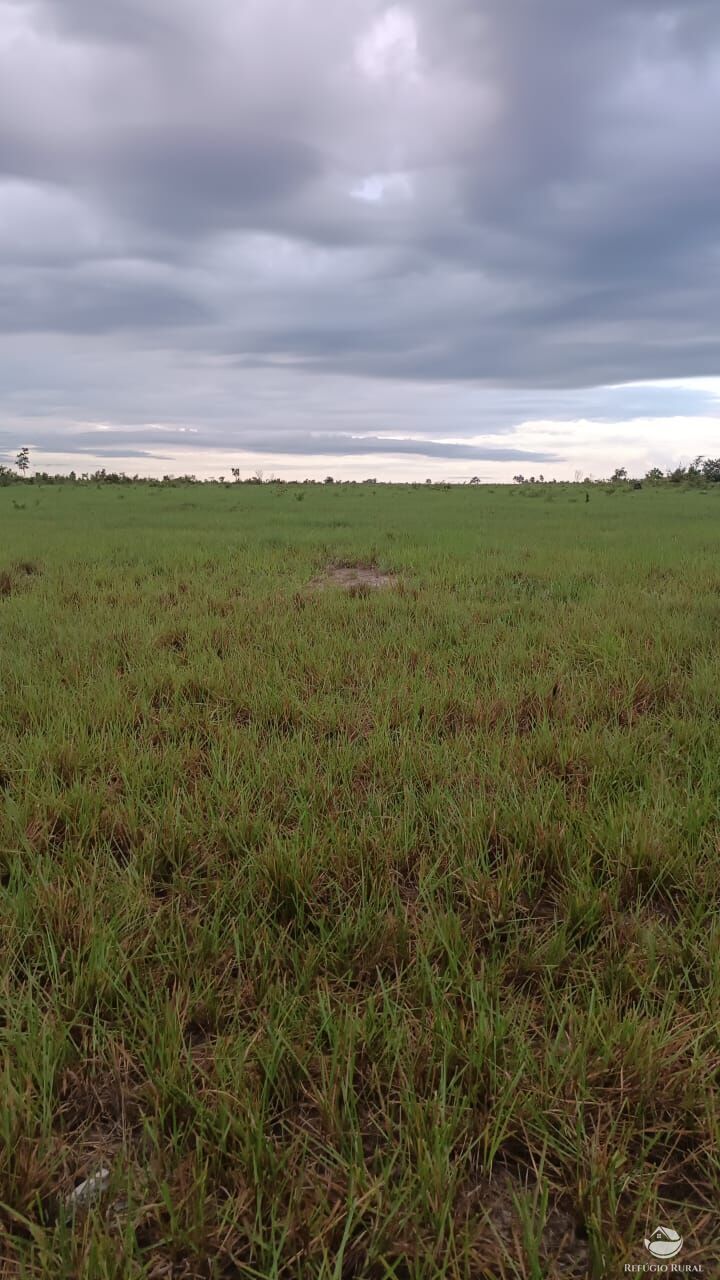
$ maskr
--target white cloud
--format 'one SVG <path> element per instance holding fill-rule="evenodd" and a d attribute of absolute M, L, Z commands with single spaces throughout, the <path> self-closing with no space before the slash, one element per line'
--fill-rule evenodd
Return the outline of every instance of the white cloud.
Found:
<path fill-rule="evenodd" d="M 403 172 L 371 174 L 365 177 L 351 189 L 351 194 L 354 198 L 371 203 L 382 202 L 386 200 L 394 201 L 411 199 L 413 195 L 412 181 L 409 174 Z"/>
<path fill-rule="evenodd" d="M 377 19 L 358 42 L 356 50 L 356 62 L 361 71 L 371 80 L 394 79 L 411 83 L 419 80 L 419 58 L 417 25 L 414 16 L 408 9 L 398 6 L 393 6 Z"/>

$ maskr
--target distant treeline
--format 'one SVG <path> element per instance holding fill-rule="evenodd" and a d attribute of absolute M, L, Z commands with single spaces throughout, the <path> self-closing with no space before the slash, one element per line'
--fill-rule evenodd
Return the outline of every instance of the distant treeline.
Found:
<path fill-rule="evenodd" d="M 358 485 L 373 485 L 385 482 L 372 478 L 339 482 L 329 475 L 323 480 L 309 478 L 301 480 L 284 480 L 274 476 L 264 477 L 257 473 L 249 477 L 234 475 L 231 481 L 224 474 L 217 477 L 199 478 L 193 474 L 169 475 L 158 478 L 99 469 L 93 472 L 77 473 L 73 470 L 66 474 L 39 471 L 29 474 L 29 466 L 19 470 L 0 464 L 0 486 L 16 484 L 81 485 L 145 485 L 151 487 L 177 487 L 191 485 L 221 485 L 228 487 L 239 485 L 260 485 L 264 484 L 297 486 L 345 484 Z"/>
<path fill-rule="evenodd" d="M 581 477 L 581 473 L 576 473 L 574 482 L 585 485 L 594 484 L 637 484 L 643 482 L 652 485 L 668 484 L 683 485 L 700 485 L 720 482 L 720 459 L 707 459 L 699 455 L 689 466 L 678 466 L 664 471 L 658 467 L 653 467 L 641 477 L 630 477 L 626 468 L 622 467 L 616 468 L 610 477 L 606 478 Z M 558 483 L 554 480 L 547 480 L 543 475 L 526 477 L 519 473 L 513 477 L 515 484 Z M 477 477 L 470 483 L 478 483 Z"/>
<path fill-rule="evenodd" d="M 264 477 L 261 470 L 248 477 L 241 476 L 239 468 L 231 468 L 231 480 L 224 475 L 202 479 L 193 474 L 169 475 L 157 478 L 100 469 L 90 472 L 63 474 L 39 471 L 29 474 L 29 450 L 24 448 L 19 451 L 14 467 L 0 465 L 0 486 L 19 484 L 58 485 L 145 485 L 151 487 L 179 487 L 191 485 L 257 485 L 266 484 L 296 486 L 343 484 L 348 485 L 371 485 L 398 483 L 370 478 L 361 480 L 337 481 L 329 475 L 323 479 L 284 480 L 275 476 Z M 540 475 L 527 477 L 519 473 L 512 478 L 515 485 L 579 484 L 584 486 L 612 484 L 631 487 L 672 485 L 697 486 L 720 483 L 720 458 L 708 459 L 700 456 L 687 466 L 679 466 L 665 470 L 655 466 L 641 477 L 631 477 L 625 467 L 619 467 L 607 478 L 584 476 L 577 471 L 573 481 L 560 481 Z M 406 487 L 421 488 L 428 486 L 445 489 L 465 485 L 479 486 L 483 483 L 479 477 L 474 476 L 468 480 L 451 482 L 445 481 L 405 482 Z M 495 487 L 503 482 L 487 482 Z"/>

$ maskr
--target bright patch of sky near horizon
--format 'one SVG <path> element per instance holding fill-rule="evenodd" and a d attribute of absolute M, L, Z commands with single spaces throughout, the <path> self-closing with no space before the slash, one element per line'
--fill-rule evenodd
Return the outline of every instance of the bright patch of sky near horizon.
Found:
<path fill-rule="evenodd" d="M 604 475 L 620 464 L 635 472 L 720 452 L 720 163 L 713 133 L 720 109 L 720 9 L 707 0 L 611 0 L 591 8 L 557 0 L 538 7 L 505 0 L 417 0 L 407 5 L 351 0 L 341 7 L 313 0 L 206 0 L 121 0 L 110 8 L 88 0 L 0 0 L 0 462 L 28 442 L 37 467 L 218 474 L 232 466 L 286 476 L 510 479 L 513 474 Z"/>

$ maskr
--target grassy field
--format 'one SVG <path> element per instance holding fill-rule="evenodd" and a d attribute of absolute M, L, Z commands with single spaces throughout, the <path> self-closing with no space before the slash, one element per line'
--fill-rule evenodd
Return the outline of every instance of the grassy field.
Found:
<path fill-rule="evenodd" d="M 264 487 L 0 488 L 0 1275 L 68 1279 L 234 1277 L 340 1280 L 619 1276 L 625 1263 L 652 1263 L 642 1239 L 662 1223 L 686 1238 L 680 1261 L 720 1275 L 720 492 L 583 488 L 306 487 Z M 312 583 L 331 563 L 360 561 L 399 575 L 394 588 L 353 593 Z M 109 1185 L 88 1212 L 67 1209 L 73 1186 L 106 1167 Z"/>

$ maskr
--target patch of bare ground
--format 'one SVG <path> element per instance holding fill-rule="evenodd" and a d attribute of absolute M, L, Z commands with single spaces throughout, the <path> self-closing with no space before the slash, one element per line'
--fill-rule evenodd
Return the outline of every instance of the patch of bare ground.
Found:
<path fill-rule="evenodd" d="M 19 584 L 24 578 L 36 576 L 42 572 L 41 568 L 33 561 L 24 560 L 16 562 L 10 569 L 0 570 L 0 597 L 7 597 L 13 594 L 18 590 Z"/>
<path fill-rule="evenodd" d="M 469 1216 L 479 1218 L 475 1246 L 488 1268 L 487 1275 L 508 1275 L 507 1265 L 509 1257 L 519 1267 L 526 1265 L 527 1221 L 536 1217 L 537 1210 L 531 1208 L 538 1192 L 532 1179 L 521 1172 L 502 1168 L 494 1169 L 492 1176 L 467 1192 L 466 1207 Z M 561 1276 L 566 1280 L 583 1280 L 589 1274 L 590 1258 L 588 1242 L 583 1229 L 561 1197 L 551 1197 L 546 1209 L 539 1247 L 545 1276 Z"/>
<path fill-rule="evenodd" d="M 351 563 L 343 561 L 331 564 L 321 573 L 314 576 L 308 585 L 311 589 L 321 591 L 334 587 L 347 591 L 350 595 L 363 594 L 372 590 L 391 588 L 398 585 L 399 579 L 397 575 L 381 571 L 376 564 L 363 562 Z"/>

